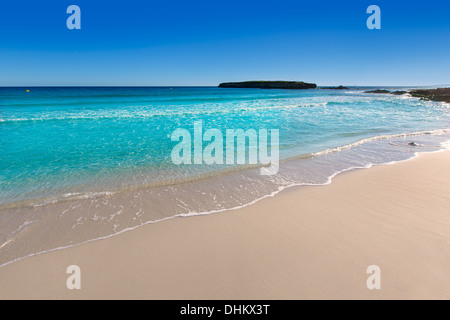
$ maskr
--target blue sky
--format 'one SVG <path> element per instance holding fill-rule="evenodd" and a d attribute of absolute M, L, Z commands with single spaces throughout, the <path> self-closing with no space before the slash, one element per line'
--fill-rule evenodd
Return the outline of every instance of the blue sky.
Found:
<path fill-rule="evenodd" d="M 258 80 L 300 80 L 325 85 L 431 85 L 450 84 L 450 0 L 410 1 L 379 0 L 325 1 L 282 0 L 172 1 L 134 0 L 120 1 L 67 0 L 47 1 L 4 1 L 0 7 L 0 86 L 77 85 L 135 85 L 140 86 L 215 85 L 225 81 Z M 366 27 L 367 7 L 374 4 L 382 10 L 382 30 L 370 30 Z M 69 5 L 78 5 L 81 9 L 81 30 L 68 30 L 66 26 L 67 15 L 66 10 Z"/>

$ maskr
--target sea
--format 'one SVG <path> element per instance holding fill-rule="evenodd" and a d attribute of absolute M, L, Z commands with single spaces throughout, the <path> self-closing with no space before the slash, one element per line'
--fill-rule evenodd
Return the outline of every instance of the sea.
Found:
<path fill-rule="evenodd" d="M 247 206 L 292 187 L 329 184 L 338 173 L 409 160 L 424 152 L 436 152 L 449 148 L 450 132 L 450 105 L 442 102 L 427 101 L 405 95 L 365 93 L 375 88 L 352 87 L 345 90 L 312 89 L 306 90 L 234 89 L 208 87 L 2 87 L 0 95 L 0 266 L 34 255 L 116 235 L 150 223 L 156 223 L 169 219 L 220 213 Z M 179 128 L 194 133 L 194 124 L 201 122 L 204 131 L 211 129 L 225 133 L 229 130 L 278 130 L 279 170 L 274 175 L 261 175 L 261 164 L 249 163 L 238 164 L 174 163 L 172 153 L 178 142 L 171 138 Z M 407 90 L 412 89 L 395 87 L 387 90 Z M 203 149 L 209 143 L 202 142 Z"/>

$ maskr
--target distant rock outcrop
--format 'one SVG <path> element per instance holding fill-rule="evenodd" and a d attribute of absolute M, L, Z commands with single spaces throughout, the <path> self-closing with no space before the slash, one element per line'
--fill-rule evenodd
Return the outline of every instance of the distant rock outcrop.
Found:
<path fill-rule="evenodd" d="M 336 90 L 349 90 L 349 88 L 347 87 L 345 87 L 341 85 L 337 87 L 321 87 L 320 89 Z"/>
<path fill-rule="evenodd" d="M 363 92 L 365 93 L 369 93 L 382 94 L 387 94 L 391 93 L 391 92 L 387 90 L 383 90 L 379 89 L 378 90 L 368 91 Z"/>
<path fill-rule="evenodd" d="M 269 89 L 313 89 L 317 88 L 317 84 L 310 83 L 291 81 L 249 81 L 245 82 L 238 82 L 222 83 L 218 86 L 221 88 L 248 88 Z"/>
<path fill-rule="evenodd" d="M 391 92 L 391 94 L 396 95 L 403 95 L 409 93 L 406 91 L 393 91 L 395 92 Z"/>
<path fill-rule="evenodd" d="M 441 101 L 445 102 L 450 103 L 450 88 L 440 88 L 438 89 L 431 89 L 415 90 L 411 90 L 409 93 L 414 97 L 418 97 L 424 99 L 437 101 Z"/>

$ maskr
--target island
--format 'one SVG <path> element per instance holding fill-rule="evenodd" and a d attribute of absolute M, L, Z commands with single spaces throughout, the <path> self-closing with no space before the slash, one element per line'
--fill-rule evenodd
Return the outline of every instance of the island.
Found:
<path fill-rule="evenodd" d="M 294 90 L 303 89 L 313 89 L 317 88 L 317 85 L 312 83 L 308 83 L 297 81 L 248 81 L 244 82 L 237 82 L 221 83 L 218 88 L 246 88 L 269 89 L 296 89 Z"/>

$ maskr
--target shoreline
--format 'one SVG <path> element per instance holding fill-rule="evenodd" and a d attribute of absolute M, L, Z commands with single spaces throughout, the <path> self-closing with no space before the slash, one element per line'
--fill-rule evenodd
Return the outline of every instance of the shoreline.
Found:
<path fill-rule="evenodd" d="M 225 213 L 170 220 L 137 228 L 119 235 L 24 259 L 0 268 L 0 282 L 6 290 L 0 294 L 0 298 L 91 298 L 222 299 L 383 298 L 415 298 L 420 297 L 444 299 L 450 297 L 448 274 L 450 257 L 447 252 L 449 237 L 445 231 L 450 225 L 450 216 L 445 215 L 450 201 L 446 186 L 450 172 L 445 166 L 450 158 L 450 150 L 427 154 L 421 154 L 412 161 L 401 162 L 388 166 L 376 166 L 368 170 L 353 170 L 337 176 L 331 185 L 290 188 L 250 206 Z M 380 292 L 369 291 L 365 286 L 366 272 L 362 262 L 372 260 L 368 257 L 378 257 L 383 274 L 387 273 Z M 77 292 L 69 291 L 65 286 L 65 267 L 78 263 L 83 273 L 83 289 Z M 411 278 L 411 284 L 405 276 L 425 270 L 434 270 L 432 274 Z M 354 263 L 360 267 L 354 278 L 347 272 L 355 267 Z M 388 190 L 391 178 L 398 189 Z M 431 218 L 425 217 L 426 206 Z M 370 193 L 364 194 L 363 189 L 371 189 Z M 420 265 L 410 265 L 411 259 Z M 405 260 L 396 259 L 399 253 Z M 419 256 L 426 255 L 430 261 Z"/>
<path fill-rule="evenodd" d="M 246 171 L 248 180 L 252 171 L 238 170 L 229 175 L 221 174 L 210 179 L 202 179 L 184 184 L 180 184 L 179 191 L 168 194 L 166 188 L 172 188 L 177 185 L 162 186 L 157 190 L 150 188 L 141 188 L 128 191 L 112 193 L 108 196 L 97 198 L 84 197 L 37 206 L 12 208 L 5 212 L 11 221 L 15 216 L 24 217 L 18 229 L 0 245 L 0 249 L 3 257 L 0 261 L 0 268 L 39 255 L 67 249 L 93 242 L 107 239 L 150 225 L 174 219 L 219 214 L 247 208 L 261 201 L 275 197 L 286 190 L 303 187 L 324 186 L 331 184 L 335 177 L 353 170 L 366 169 L 376 166 L 398 163 L 416 158 L 421 153 L 433 153 L 448 150 L 448 138 L 449 129 L 436 129 L 434 130 L 372 137 L 360 140 L 351 144 L 325 150 L 312 154 L 307 158 L 294 158 L 285 160 L 292 166 L 280 172 L 282 179 L 290 180 L 289 184 L 269 185 L 264 181 L 256 180 L 249 184 L 243 184 L 241 174 Z M 315 182 L 296 182 L 296 178 L 301 177 L 309 170 L 314 171 L 318 169 L 315 158 L 336 163 L 346 159 L 345 153 L 349 152 L 352 157 L 360 153 L 352 154 L 357 148 L 364 147 L 372 152 L 374 148 L 384 148 L 385 142 L 395 138 L 405 138 L 408 137 L 426 137 L 425 148 L 404 149 L 405 145 L 389 144 L 400 150 L 407 150 L 407 153 L 394 156 L 395 152 L 390 151 L 396 160 L 389 161 L 383 156 L 379 159 L 372 159 L 368 162 L 354 163 L 350 166 L 342 165 L 340 169 L 335 168 Z M 239 192 L 230 193 L 219 199 L 236 197 L 237 205 L 221 207 L 219 203 L 214 209 L 181 212 L 171 215 L 165 215 L 167 202 L 161 202 L 161 193 L 167 193 L 162 201 L 170 200 L 172 208 L 177 201 L 186 206 L 186 197 L 180 199 L 176 196 L 188 191 L 188 197 L 201 193 L 211 202 L 209 195 L 215 197 L 217 190 L 214 186 L 219 181 L 221 187 L 235 188 L 236 183 L 240 184 L 240 189 L 248 187 L 253 190 L 255 182 L 261 183 L 263 192 L 260 196 L 241 203 L 237 202 L 240 198 Z M 428 145 L 431 141 L 428 137 L 441 141 L 439 149 L 435 150 L 426 148 L 437 148 L 438 146 Z M 125 227 L 115 230 L 117 221 L 124 222 Z M 139 200 L 139 207 L 135 203 L 136 196 L 147 200 Z M 154 212 L 155 216 L 149 219 L 146 214 Z M 325 167 L 322 173 L 328 172 Z M 136 223 L 130 224 L 131 219 Z M 47 237 L 50 233 L 54 237 Z M 102 194 L 107 192 L 96 192 Z"/>

